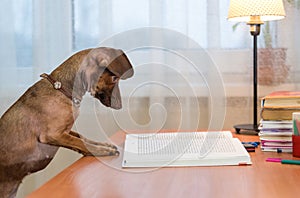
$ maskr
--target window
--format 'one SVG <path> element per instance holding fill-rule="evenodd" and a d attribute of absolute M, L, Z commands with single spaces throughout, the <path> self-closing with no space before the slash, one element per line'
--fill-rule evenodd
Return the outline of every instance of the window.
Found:
<path fill-rule="evenodd" d="M 237 30 L 232 30 L 233 23 L 226 20 L 229 1 L 217 0 L 210 1 L 204 0 L 166 0 L 162 1 L 144 0 L 130 0 L 130 2 L 121 0 L 64 0 L 42 1 L 24 0 L 0 1 L 1 10 L 0 35 L 0 57 L 3 61 L 0 67 L 2 83 L 0 89 L 4 91 L 7 86 L 24 88 L 36 81 L 42 72 L 50 72 L 64 60 L 74 52 L 86 48 L 99 46 L 102 42 L 127 31 L 136 30 L 149 27 L 162 28 L 187 36 L 187 40 L 178 39 L 178 34 L 166 36 L 162 42 L 166 43 L 170 49 L 193 48 L 192 41 L 198 43 L 201 48 L 228 51 L 228 49 L 247 50 L 251 49 L 252 43 L 248 26 L 244 24 L 238 25 Z M 270 24 L 271 31 L 276 33 L 272 37 L 275 44 L 282 45 L 287 48 L 296 48 L 295 42 L 297 29 L 299 20 L 295 20 L 299 14 L 299 10 L 294 9 L 290 14 L 290 22 L 285 22 L 289 28 L 279 28 L 276 22 Z M 240 61 L 238 67 L 231 63 L 232 57 L 225 60 L 216 60 L 227 66 L 222 66 L 226 72 L 239 71 L 246 72 L 249 59 L 244 61 L 244 67 L 240 67 Z M 136 42 L 146 42 L 143 35 L 138 35 L 131 40 L 127 38 L 122 40 L 129 44 Z M 259 40 L 259 45 L 263 47 L 263 30 Z M 139 63 L 139 54 L 133 51 L 131 56 L 135 56 Z M 145 47 L 141 52 L 147 52 L 149 57 L 149 48 Z M 112 46 L 116 45 L 120 42 L 113 39 Z M 291 64 L 299 60 L 294 58 Z M 292 8 L 286 6 L 287 10 Z M 8 71 L 9 77 L 5 75 Z"/>
<path fill-rule="evenodd" d="M 234 25 L 226 20 L 227 12 L 227 8 L 229 5 L 229 1 L 222 1 L 188 0 L 190 1 L 178 0 L 155 1 L 147 0 L 130 0 L 130 7 L 128 1 L 118 0 L 87 1 L 73 0 L 74 11 L 73 15 L 74 19 L 74 45 L 76 50 L 88 47 L 97 46 L 100 42 L 108 37 L 119 33 L 137 28 L 148 27 L 157 27 L 170 29 L 186 35 L 197 42 L 202 48 L 245 48 L 249 47 L 248 36 L 248 28 L 243 26 L 237 31 L 233 32 L 231 26 Z M 175 46 L 176 48 L 176 42 L 173 42 Z"/>

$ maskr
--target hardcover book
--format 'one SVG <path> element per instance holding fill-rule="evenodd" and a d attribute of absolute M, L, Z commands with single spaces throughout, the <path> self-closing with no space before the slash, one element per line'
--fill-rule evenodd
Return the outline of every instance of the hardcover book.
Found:
<path fill-rule="evenodd" d="M 300 112 L 300 108 L 270 108 L 262 107 L 261 111 L 261 115 L 260 113 L 262 119 L 267 121 L 268 120 L 279 120 L 277 121 L 284 120 L 292 120 L 292 113 L 295 112 Z"/>
<path fill-rule="evenodd" d="M 262 99 L 263 105 L 265 108 L 289 108 L 291 109 L 296 108 L 300 108 L 300 92 L 294 91 L 276 91 L 266 96 Z"/>
<path fill-rule="evenodd" d="M 261 99 L 261 118 L 264 120 L 292 120 L 292 113 L 295 112 L 299 111 L 300 113 L 300 92 L 294 91 L 275 91 Z"/>

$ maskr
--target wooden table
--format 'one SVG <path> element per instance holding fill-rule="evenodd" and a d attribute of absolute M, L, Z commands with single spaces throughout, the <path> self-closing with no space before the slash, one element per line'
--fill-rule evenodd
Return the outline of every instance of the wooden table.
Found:
<path fill-rule="evenodd" d="M 74 198 L 121 198 L 150 197 L 148 198 L 201 197 L 209 198 L 226 197 L 235 198 L 239 197 L 248 198 L 289 197 L 299 197 L 300 193 L 300 166 L 294 165 L 283 165 L 279 163 L 265 162 L 266 157 L 280 157 L 288 159 L 293 159 L 292 154 L 282 153 L 261 152 L 258 147 L 254 153 L 250 153 L 253 164 L 246 166 L 200 167 L 186 167 L 150 169 L 122 169 L 121 164 L 122 156 L 116 157 L 94 158 L 96 157 L 83 157 L 67 168 L 48 182 L 28 196 L 31 198 L 50 197 L 63 198 L 67 197 Z M 122 147 L 125 137 L 125 132 L 118 132 L 112 137 L 112 141 Z M 234 135 L 242 141 L 258 141 L 258 136 Z"/>

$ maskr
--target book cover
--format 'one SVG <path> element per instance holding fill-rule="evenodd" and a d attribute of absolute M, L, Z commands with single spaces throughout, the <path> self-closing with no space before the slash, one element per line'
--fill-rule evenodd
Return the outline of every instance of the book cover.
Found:
<path fill-rule="evenodd" d="M 282 136 L 272 135 L 274 136 L 268 135 L 261 135 L 260 133 L 260 140 L 262 141 L 266 141 L 281 142 L 292 142 L 292 137 L 290 136 Z"/>
<path fill-rule="evenodd" d="M 292 120 L 292 113 L 295 112 L 300 112 L 300 108 L 269 108 L 263 107 L 261 110 L 261 111 L 260 115 L 262 119 L 267 121 L 268 120 Z"/>
<path fill-rule="evenodd" d="M 278 121 L 272 120 L 261 120 L 260 123 L 259 129 L 279 129 L 283 130 L 288 129 L 292 129 L 292 127 L 293 125 L 291 120 L 282 120 Z"/>
<path fill-rule="evenodd" d="M 262 99 L 262 107 L 267 108 L 300 108 L 300 92 L 298 91 L 275 91 L 268 95 L 263 98 Z"/>
<path fill-rule="evenodd" d="M 264 97 L 266 99 L 271 99 L 286 98 L 299 98 L 300 100 L 300 91 L 275 91 L 269 94 Z"/>
<path fill-rule="evenodd" d="M 264 147 L 269 147 L 284 148 L 292 148 L 292 141 L 284 141 L 270 140 L 272 141 L 265 140 L 261 140 L 261 146 Z"/>

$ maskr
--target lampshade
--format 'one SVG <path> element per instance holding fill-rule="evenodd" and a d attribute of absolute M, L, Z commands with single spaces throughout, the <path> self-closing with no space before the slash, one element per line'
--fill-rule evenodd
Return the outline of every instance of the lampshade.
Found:
<path fill-rule="evenodd" d="M 229 21 L 233 21 L 250 22 L 253 18 L 257 17 L 262 21 L 278 20 L 283 18 L 285 17 L 285 13 L 283 4 L 282 0 L 230 0 L 230 4 L 229 8 L 228 19 Z"/>

